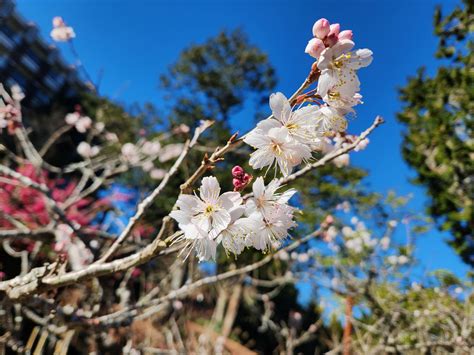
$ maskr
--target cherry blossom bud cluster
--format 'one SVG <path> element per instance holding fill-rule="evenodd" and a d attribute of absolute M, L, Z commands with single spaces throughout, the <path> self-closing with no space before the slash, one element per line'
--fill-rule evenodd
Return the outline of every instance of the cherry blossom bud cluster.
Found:
<path fill-rule="evenodd" d="M 53 18 L 52 22 L 53 24 L 53 28 L 50 34 L 50 35 L 54 41 L 59 42 L 67 42 L 75 38 L 75 33 L 73 28 L 69 26 L 68 27 L 62 18 L 58 16 Z"/>
<path fill-rule="evenodd" d="M 353 34 L 351 30 L 340 31 L 340 24 L 336 23 L 331 25 L 328 20 L 324 18 L 320 18 L 313 26 L 313 37 L 308 43 L 305 52 L 315 58 L 318 58 L 326 48 L 332 47 L 338 43 L 338 41 L 346 40 L 352 40 Z"/>
<path fill-rule="evenodd" d="M 222 245 L 226 252 L 238 255 L 247 247 L 252 247 L 259 250 L 265 251 L 280 244 L 287 237 L 289 229 L 295 226 L 293 219 L 294 208 L 290 207 L 287 202 L 296 191 L 288 190 L 282 193 L 276 191 L 280 188 L 278 181 L 274 180 L 265 185 L 262 177 L 257 178 L 252 186 L 253 196 L 244 202 L 240 192 L 234 191 L 221 194 L 221 189 L 216 177 L 204 177 L 198 195 L 181 194 L 176 204 L 178 208 L 169 215 L 178 222 L 179 227 L 184 234 L 176 240 L 185 242 L 189 251 L 195 250 L 199 260 L 215 260 L 218 245 Z M 238 168 L 235 172 L 241 172 Z"/>
<path fill-rule="evenodd" d="M 233 177 L 233 181 L 234 191 L 242 191 L 249 183 L 252 179 L 252 176 L 244 171 L 242 167 L 238 166 L 234 166 L 231 172 Z"/>

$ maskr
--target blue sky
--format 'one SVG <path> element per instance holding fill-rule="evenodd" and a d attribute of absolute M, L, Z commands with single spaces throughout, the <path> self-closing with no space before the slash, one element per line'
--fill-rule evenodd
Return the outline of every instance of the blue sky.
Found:
<path fill-rule="evenodd" d="M 415 194 L 409 208 L 422 211 L 426 201 L 424 190 L 411 185 L 408 180 L 414 175 L 401 158 L 401 126 L 396 122 L 395 113 L 401 108 L 396 88 L 403 86 L 408 76 L 415 74 L 417 68 L 424 64 L 432 74 L 438 65 L 433 56 L 438 40 L 432 35 L 432 18 L 435 4 L 441 1 L 446 12 L 458 2 L 447 0 L 440 1 L 423 0 L 301 1 L 261 0 L 221 1 L 83 0 L 17 0 L 18 11 L 27 19 L 36 22 L 43 36 L 48 38 L 52 17 L 60 15 L 75 29 L 77 36 L 75 44 L 83 62 L 94 79 L 104 69 L 100 92 L 126 104 L 149 101 L 160 107 L 164 106 L 158 87 L 158 78 L 177 57 L 182 49 L 193 43 L 200 43 L 224 29 L 242 28 L 248 35 L 251 41 L 267 53 L 277 71 L 278 81 L 277 90 L 290 95 L 305 77 L 313 60 L 304 53 L 304 48 L 311 35 L 311 29 L 316 18 L 325 17 L 331 22 L 340 22 L 343 29 L 353 29 L 357 48 L 370 48 L 374 53 L 374 63 L 359 72 L 365 104 L 357 107 L 357 118 L 349 124 L 351 133 L 358 133 L 367 127 L 378 113 L 388 121 L 370 137 L 371 143 L 365 152 L 353 154 L 352 162 L 369 170 L 368 182 L 374 190 L 384 193 L 391 189 L 402 195 Z M 443 241 L 446 236 L 434 230 L 418 241 L 417 255 L 428 270 L 439 268 L 451 269 L 461 277 L 468 269 Z M 245 110 L 234 119 L 234 126 L 242 131 L 251 126 L 253 118 Z M 67 46 L 59 45 L 65 57 L 71 60 Z"/>

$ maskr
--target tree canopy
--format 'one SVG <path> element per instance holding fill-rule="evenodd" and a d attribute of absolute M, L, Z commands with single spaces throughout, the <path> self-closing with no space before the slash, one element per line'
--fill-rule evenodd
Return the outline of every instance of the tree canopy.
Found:
<path fill-rule="evenodd" d="M 429 76 L 424 68 L 420 68 L 416 76 L 410 78 L 406 86 L 400 90 L 400 97 L 404 105 L 398 116 L 399 121 L 404 124 L 405 128 L 402 150 L 404 158 L 417 174 L 414 182 L 425 187 L 430 198 L 427 212 L 438 221 L 440 229 L 451 232 L 450 244 L 467 264 L 474 265 L 474 208 L 473 204 L 474 192 L 474 141 L 473 137 L 474 123 L 474 75 L 473 71 L 474 59 L 473 49 L 474 5 L 471 1 L 465 0 L 463 6 L 458 6 L 450 15 L 442 16 L 441 8 L 437 8 L 434 18 L 435 33 L 439 38 L 439 46 L 436 55 L 441 65 L 434 76 Z"/>

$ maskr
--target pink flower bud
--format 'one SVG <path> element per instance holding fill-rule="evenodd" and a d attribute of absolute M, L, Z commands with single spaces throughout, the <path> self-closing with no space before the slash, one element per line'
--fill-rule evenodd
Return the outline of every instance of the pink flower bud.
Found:
<path fill-rule="evenodd" d="M 333 35 L 331 34 L 339 35 L 340 31 L 340 24 L 337 23 L 335 24 L 330 25 L 330 30 L 328 36 Z"/>
<path fill-rule="evenodd" d="M 243 185 L 240 179 L 236 178 L 234 178 L 233 181 L 233 185 L 236 190 L 240 189 Z"/>
<path fill-rule="evenodd" d="M 312 30 L 314 36 L 320 39 L 323 39 L 329 34 L 330 30 L 330 26 L 329 21 L 324 18 L 322 18 L 315 22 L 315 23 Z"/>
<path fill-rule="evenodd" d="M 325 48 L 325 44 L 321 40 L 317 38 L 312 38 L 308 43 L 305 50 L 305 53 L 307 53 L 314 58 L 318 58 L 322 52 Z"/>
<path fill-rule="evenodd" d="M 234 166 L 232 169 L 232 176 L 236 178 L 239 178 L 243 176 L 244 172 L 243 168 L 239 166 Z"/>
<path fill-rule="evenodd" d="M 330 34 L 325 38 L 324 42 L 326 46 L 331 47 L 335 45 L 338 41 L 338 35 L 334 34 Z"/>
<path fill-rule="evenodd" d="M 338 39 L 341 40 L 345 39 L 352 40 L 353 36 L 353 32 L 350 30 L 345 30 L 341 32 L 340 32 L 338 36 Z"/>

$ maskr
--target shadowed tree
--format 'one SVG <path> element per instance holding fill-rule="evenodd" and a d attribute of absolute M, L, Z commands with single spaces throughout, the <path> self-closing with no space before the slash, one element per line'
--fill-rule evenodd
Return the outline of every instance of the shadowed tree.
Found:
<path fill-rule="evenodd" d="M 402 150 L 404 158 L 418 172 L 414 182 L 426 187 L 430 200 L 427 212 L 438 221 L 440 229 L 451 232 L 450 244 L 467 264 L 474 265 L 474 210 L 473 206 L 474 190 L 474 144 L 473 133 L 474 93 L 473 56 L 474 5 L 472 1 L 465 0 L 463 6 L 459 6 L 450 14 L 443 17 L 439 7 L 436 11 L 434 19 L 435 33 L 439 38 L 439 46 L 436 55 L 444 63 L 433 77 L 429 77 L 422 67 L 400 92 L 404 107 L 398 115 L 398 119 L 406 126 Z"/>
<path fill-rule="evenodd" d="M 167 98 L 172 104 L 170 116 L 170 123 L 185 123 L 193 128 L 200 119 L 215 120 L 220 129 L 216 136 L 226 140 L 226 135 L 222 136 L 221 133 L 228 133 L 229 123 L 233 115 L 239 112 L 244 106 L 249 98 L 255 101 L 255 114 L 259 114 L 259 109 L 266 106 L 268 95 L 276 84 L 275 72 L 268 60 L 268 56 L 257 47 L 251 44 L 244 33 L 240 30 L 224 31 L 200 45 L 194 45 L 184 50 L 176 62 L 169 69 L 168 73 L 161 77 L 161 87 L 167 91 Z"/>

